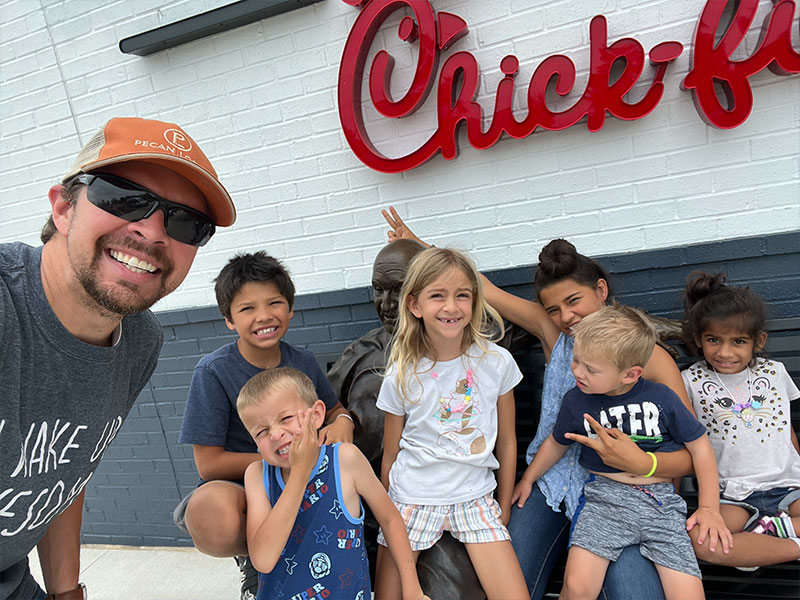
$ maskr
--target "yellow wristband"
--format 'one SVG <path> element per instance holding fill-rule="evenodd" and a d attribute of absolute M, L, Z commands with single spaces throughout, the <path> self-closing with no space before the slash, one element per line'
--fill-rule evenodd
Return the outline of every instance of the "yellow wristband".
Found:
<path fill-rule="evenodd" d="M 648 473 L 642 476 L 647 478 L 653 476 L 657 468 L 658 463 L 656 455 L 652 452 L 646 452 L 646 454 L 650 456 L 652 459 L 652 467 Z"/>

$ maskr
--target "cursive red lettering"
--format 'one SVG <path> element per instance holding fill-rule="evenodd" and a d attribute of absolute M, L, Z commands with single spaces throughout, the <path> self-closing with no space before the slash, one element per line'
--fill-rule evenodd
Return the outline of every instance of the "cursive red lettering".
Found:
<path fill-rule="evenodd" d="M 717 43 L 716 38 L 728 2 L 708 0 L 697 24 L 692 59 L 692 67 L 682 84 L 682 88 L 691 90 L 697 110 L 708 124 L 725 129 L 737 127 L 747 119 L 753 107 L 753 93 L 748 78 L 767 67 L 776 74 L 785 75 L 800 73 L 800 55 L 793 48 L 791 42 L 791 27 L 795 10 L 795 2 L 791 0 L 777 0 L 763 27 L 760 42 L 750 57 L 743 60 L 731 60 L 731 55 L 742 42 L 754 18 L 758 4 L 757 0 L 743 1 L 735 4 L 735 12 L 726 30 Z M 719 95 L 717 85 L 725 99 L 724 105 Z"/>
<path fill-rule="evenodd" d="M 667 40 L 652 47 L 646 56 L 644 47 L 632 37 L 608 43 L 607 18 L 599 14 L 590 21 L 589 75 L 584 93 L 571 107 L 555 112 L 548 107 L 546 97 L 549 89 L 563 97 L 573 92 L 577 68 L 568 57 L 557 54 L 544 59 L 533 72 L 527 91 L 527 115 L 521 121 L 514 116 L 513 105 L 519 60 L 510 54 L 501 60 L 500 68 L 503 76 L 497 85 L 494 110 L 487 130 L 483 130 L 483 107 L 476 101 L 481 74 L 475 57 L 466 51 L 455 52 L 445 60 L 435 83 L 439 54 L 468 32 L 467 24 L 458 16 L 442 12 L 436 16 L 428 0 L 344 0 L 361 9 L 345 44 L 339 75 L 339 113 L 345 136 L 356 156 L 368 166 L 379 171 L 395 173 L 414 169 L 440 152 L 447 161 L 458 157 L 458 130 L 465 124 L 468 143 L 479 150 L 493 146 L 504 133 L 514 138 L 525 138 L 539 128 L 562 131 L 586 117 L 587 130 L 594 132 L 603 128 L 607 114 L 629 121 L 642 118 L 654 110 L 664 95 L 664 79 L 668 66 L 684 52 L 682 43 Z M 791 45 L 791 26 L 795 10 L 795 0 L 776 0 L 756 51 L 747 60 L 731 61 L 730 56 L 740 44 L 755 16 L 758 0 L 744 0 L 734 3 L 736 12 L 718 44 L 714 42 L 728 2 L 721 0 L 708 0 L 697 25 L 691 70 L 682 85 L 691 90 L 699 111 L 710 124 L 725 128 L 739 126 L 748 116 L 753 106 L 749 77 L 767 67 L 781 76 L 800 72 L 800 56 Z M 394 59 L 386 50 L 378 51 L 371 65 L 368 87 L 373 106 L 385 118 L 400 118 L 410 115 L 422 105 L 436 82 L 437 128 L 423 144 L 403 157 L 388 158 L 373 146 L 364 124 L 361 93 L 367 54 L 387 16 L 401 8 L 410 9 L 414 16 L 404 16 L 398 28 L 399 38 L 417 45 L 417 62 L 412 82 L 403 96 L 395 100 L 390 93 Z M 627 97 L 643 75 L 647 58 L 653 70 L 652 80 L 639 101 Z M 722 85 L 728 106 L 722 106 L 715 85 Z"/>

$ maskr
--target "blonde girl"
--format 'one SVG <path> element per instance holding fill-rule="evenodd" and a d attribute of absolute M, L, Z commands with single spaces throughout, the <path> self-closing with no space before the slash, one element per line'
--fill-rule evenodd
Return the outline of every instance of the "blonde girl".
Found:
<path fill-rule="evenodd" d="M 418 254 L 409 267 L 401 293 L 400 315 L 388 367 L 376 405 L 385 412 L 382 480 L 405 521 L 415 559 L 421 551 L 433 546 L 446 530 L 464 544 L 488 599 L 528 599 L 525 583 L 506 528 L 510 512 L 516 464 L 516 445 L 513 389 L 523 377 L 510 354 L 491 341 L 492 321 L 500 322 L 500 317 L 484 300 L 480 278 L 472 261 L 465 255 L 452 249 L 430 248 Z M 397 597 L 399 576 L 390 556 L 382 546 L 378 553 L 376 599 Z"/>

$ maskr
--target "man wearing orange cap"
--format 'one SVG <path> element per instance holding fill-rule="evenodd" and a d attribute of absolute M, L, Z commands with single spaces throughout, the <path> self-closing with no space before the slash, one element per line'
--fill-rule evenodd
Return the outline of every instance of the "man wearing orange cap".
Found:
<path fill-rule="evenodd" d="M 178 125 L 136 118 L 114 118 L 89 140 L 66 176 L 48 192 L 53 213 L 42 231 L 43 247 L 34 248 L 20 243 L 0 244 L 0 386 L 3 396 L 0 424 L 0 599 L 46 597 L 29 572 L 26 555 L 37 545 L 48 599 L 77 600 L 86 597 L 85 587 L 78 583 L 80 538 L 83 489 L 137 397 L 155 369 L 162 341 L 161 326 L 148 307 L 175 289 L 186 276 L 199 246 L 206 244 L 218 226 L 230 226 L 235 220 L 235 207 L 206 156 Z"/>

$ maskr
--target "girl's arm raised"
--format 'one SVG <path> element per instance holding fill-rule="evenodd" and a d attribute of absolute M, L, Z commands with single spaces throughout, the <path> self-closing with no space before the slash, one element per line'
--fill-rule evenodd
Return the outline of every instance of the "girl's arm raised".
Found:
<path fill-rule="evenodd" d="M 389 413 L 385 413 L 384 434 L 384 446 L 381 467 L 381 482 L 387 491 L 389 488 L 389 473 L 399 451 L 399 443 L 405 423 L 405 417 Z"/>
<path fill-rule="evenodd" d="M 502 317 L 528 331 L 540 340 L 545 356 L 545 360 L 549 362 L 551 353 L 560 333 L 558 329 L 540 304 L 525 299 L 507 292 L 496 286 L 481 273 L 481 278 L 485 295 L 487 302 L 499 312 Z"/>
<path fill-rule="evenodd" d="M 517 445 L 515 427 L 515 407 L 513 389 L 505 394 L 498 397 L 497 405 L 498 419 L 498 428 L 495 454 L 500 466 L 497 472 L 497 499 L 502 512 L 502 521 L 505 526 L 509 523 L 516 468 L 517 452 Z"/>
<path fill-rule="evenodd" d="M 546 360 L 549 361 L 551 352 L 559 335 L 559 330 L 547 314 L 541 305 L 506 292 L 496 286 L 487 278 L 481 274 L 481 278 L 487 302 L 491 305 L 506 319 L 518 325 L 538 338 L 542 344 Z M 422 240 L 407 226 L 394 208 L 390 206 L 388 210 L 382 210 L 382 215 L 392 229 L 388 233 L 388 238 L 390 242 L 400 239 L 408 239 L 416 241 L 426 247 L 431 245 Z"/>

